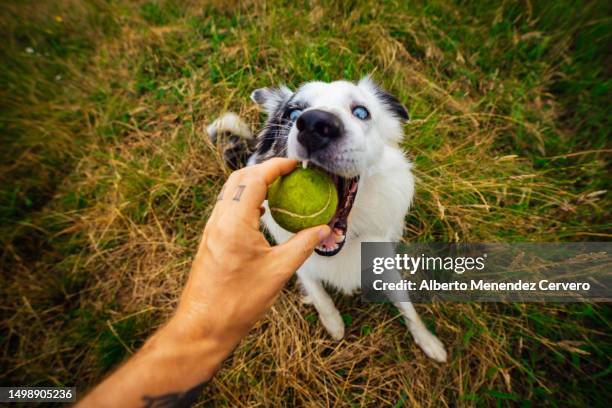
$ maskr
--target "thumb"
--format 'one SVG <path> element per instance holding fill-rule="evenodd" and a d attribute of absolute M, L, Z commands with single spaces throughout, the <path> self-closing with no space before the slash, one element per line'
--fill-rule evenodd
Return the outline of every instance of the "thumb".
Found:
<path fill-rule="evenodd" d="M 293 273 L 298 269 L 311 254 L 316 246 L 331 233 L 330 227 L 326 225 L 322 225 L 300 231 L 284 244 L 276 246 L 274 252 L 276 252 L 275 256 L 278 256 L 286 267 Z"/>

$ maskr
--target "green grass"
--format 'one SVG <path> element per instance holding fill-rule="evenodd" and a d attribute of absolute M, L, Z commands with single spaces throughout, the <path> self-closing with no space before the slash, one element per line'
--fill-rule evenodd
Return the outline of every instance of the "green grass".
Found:
<path fill-rule="evenodd" d="M 310 80 L 356 79 L 369 73 L 404 102 L 412 116 L 402 146 L 414 162 L 418 181 L 415 205 L 405 220 L 406 241 L 573 241 L 610 239 L 610 80 L 611 10 L 610 2 L 397 2 L 213 2 L 202 5 L 176 1 L 61 1 L 2 3 L 0 60 L 0 224 L 2 285 L 0 379 L 3 385 L 78 385 L 81 394 L 135 349 L 173 310 L 202 229 L 227 172 L 214 148 L 207 142 L 203 127 L 224 111 L 234 110 L 257 128 L 265 118 L 247 98 L 253 89 L 283 82 L 293 87 Z M 363 406 L 606 406 L 612 398 L 609 380 L 611 367 L 610 307 L 600 304 L 438 304 L 418 306 L 426 321 L 450 349 L 451 361 L 442 367 L 423 358 L 393 308 L 334 295 L 347 326 L 347 338 L 340 347 L 324 333 L 311 307 L 302 305 L 293 282 L 267 317 L 241 345 L 205 393 L 202 405 L 307 405 L 311 403 Z"/>

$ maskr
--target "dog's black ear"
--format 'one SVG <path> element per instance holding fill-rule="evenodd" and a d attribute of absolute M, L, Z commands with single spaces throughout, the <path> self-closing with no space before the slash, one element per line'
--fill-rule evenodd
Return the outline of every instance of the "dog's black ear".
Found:
<path fill-rule="evenodd" d="M 403 105 L 396 97 L 384 90 L 373 81 L 369 75 L 359 81 L 359 85 L 368 87 L 383 104 L 388 109 L 402 121 L 407 122 L 409 119 L 409 115 L 406 108 Z"/>
<path fill-rule="evenodd" d="M 379 87 L 376 95 L 397 117 L 403 121 L 407 122 L 409 119 L 409 115 L 406 109 L 400 101 L 396 97 L 380 88 Z"/>
<path fill-rule="evenodd" d="M 251 99 L 265 110 L 269 116 L 273 116 L 278 109 L 292 96 L 293 92 L 286 86 L 280 86 L 277 88 L 261 88 L 257 89 L 251 93 Z"/>

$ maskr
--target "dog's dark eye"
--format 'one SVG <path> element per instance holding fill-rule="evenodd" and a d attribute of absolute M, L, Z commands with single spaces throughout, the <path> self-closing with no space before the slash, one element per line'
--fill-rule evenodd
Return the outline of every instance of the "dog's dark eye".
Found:
<path fill-rule="evenodd" d="M 369 119 L 370 115 L 369 111 L 364 107 L 362 106 L 357 106 L 352 109 L 352 114 L 356 117 L 361 120 L 365 120 Z"/>
<path fill-rule="evenodd" d="M 288 115 L 289 119 L 292 121 L 296 121 L 299 116 L 301 115 L 302 111 L 301 109 L 297 108 L 293 109 L 288 113 Z"/>

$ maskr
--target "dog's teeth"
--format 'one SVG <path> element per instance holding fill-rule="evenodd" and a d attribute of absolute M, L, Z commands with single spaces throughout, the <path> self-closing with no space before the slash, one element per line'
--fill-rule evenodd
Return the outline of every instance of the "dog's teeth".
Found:
<path fill-rule="evenodd" d="M 340 244 L 341 243 L 345 240 L 345 236 L 343 235 L 336 235 L 335 240 L 336 244 Z"/>
<path fill-rule="evenodd" d="M 315 247 L 319 250 L 319 251 L 327 253 L 327 252 L 331 252 L 337 249 L 338 247 L 338 245 L 337 244 L 332 247 L 328 247 L 323 245 Z"/>

